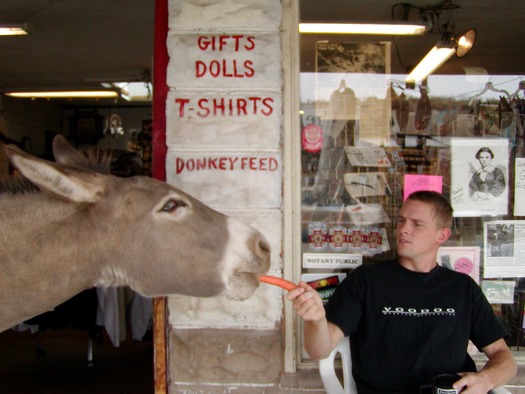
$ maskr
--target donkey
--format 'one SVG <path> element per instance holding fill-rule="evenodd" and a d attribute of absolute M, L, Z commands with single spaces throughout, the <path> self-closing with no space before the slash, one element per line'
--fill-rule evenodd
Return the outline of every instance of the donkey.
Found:
<path fill-rule="evenodd" d="M 26 188 L 25 193 L 0 194 L 0 332 L 34 316 L 50 310 L 83 290 L 96 286 L 128 286 L 147 297 L 181 294 L 202 297 L 224 295 L 235 300 L 243 300 L 251 296 L 259 284 L 257 276 L 267 272 L 270 265 L 270 246 L 260 232 L 212 209 L 180 190 L 164 182 L 141 176 L 121 178 L 86 169 L 86 157 L 68 144 L 64 137 L 58 135 L 52 143 L 56 163 L 37 158 L 12 145 L 5 146 L 6 152 L 13 166 L 26 178 L 39 188 Z"/>

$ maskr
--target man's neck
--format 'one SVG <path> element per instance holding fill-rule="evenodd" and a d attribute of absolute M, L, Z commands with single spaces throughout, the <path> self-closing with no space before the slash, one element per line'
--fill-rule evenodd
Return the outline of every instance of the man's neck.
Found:
<path fill-rule="evenodd" d="M 416 272 L 426 273 L 432 271 L 437 265 L 436 258 L 423 261 L 417 261 L 407 258 L 399 257 L 399 262 L 401 266 L 408 270 Z"/>

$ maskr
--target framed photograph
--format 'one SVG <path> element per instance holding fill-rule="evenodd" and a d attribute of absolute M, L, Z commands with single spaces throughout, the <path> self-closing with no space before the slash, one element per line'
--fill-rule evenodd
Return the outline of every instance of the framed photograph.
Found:
<path fill-rule="evenodd" d="M 467 216 L 506 215 L 508 210 L 508 190 L 509 148 L 507 139 L 477 139 L 451 138 L 451 185 L 450 200 L 454 210 L 454 216 Z"/>
<path fill-rule="evenodd" d="M 474 279 L 479 285 L 480 277 L 480 254 L 481 248 L 477 246 L 453 247 L 443 246 L 438 249 L 437 260 L 438 264 L 445 267 L 468 275 Z"/>
<path fill-rule="evenodd" d="M 387 68 L 387 62 L 385 54 L 385 45 L 382 43 L 332 43 L 325 41 L 319 41 L 316 45 L 316 72 L 356 73 L 385 73 Z"/>
<path fill-rule="evenodd" d="M 387 155 L 383 147 L 359 147 L 345 146 L 344 149 L 347 156 L 352 166 L 363 167 L 390 167 L 391 165 Z"/>
<path fill-rule="evenodd" d="M 77 145 L 84 144 L 96 144 L 98 140 L 103 137 L 103 121 L 104 117 L 95 111 L 79 111 L 69 118 L 70 124 L 70 135 Z"/>
<path fill-rule="evenodd" d="M 390 195 L 391 192 L 384 173 L 380 172 L 365 172 L 361 173 L 346 173 L 343 175 L 345 186 L 349 194 L 354 198 Z"/>
<path fill-rule="evenodd" d="M 486 297 L 488 301 L 492 304 L 514 304 L 514 295 L 516 282 L 512 280 L 484 280 L 482 284 L 482 290 Z"/>
<path fill-rule="evenodd" d="M 525 233 L 525 221 L 515 220 L 497 220 L 484 223 L 484 267 L 483 272 L 484 278 L 521 278 L 525 277 L 525 263 L 523 260 L 523 252 L 525 249 L 525 240 L 523 236 Z"/>

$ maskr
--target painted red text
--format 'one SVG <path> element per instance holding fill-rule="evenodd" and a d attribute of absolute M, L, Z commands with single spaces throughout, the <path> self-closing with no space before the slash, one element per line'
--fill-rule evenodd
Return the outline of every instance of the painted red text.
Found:
<path fill-rule="evenodd" d="M 195 61 L 195 66 L 196 78 L 201 78 L 206 76 L 210 76 L 214 78 L 222 77 L 227 78 L 250 78 L 255 75 L 255 71 L 253 67 L 253 62 L 250 60 L 246 60 L 241 63 L 241 62 L 235 59 L 232 60 L 223 59 L 219 60 L 212 60 L 207 63 L 200 60 Z"/>
<path fill-rule="evenodd" d="M 186 98 L 175 98 L 179 117 L 183 118 L 194 113 L 199 117 L 203 119 L 213 117 L 240 117 L 252 115 L 258 115 L 269 116 L 273 114 L 274 99 L 270 97 L 249 96 L 251 97 L 231 98 L 201 98 L 194 102 Z"/>
<path fill-rule="evenodd" d="M 251 36 L 237 35 L 219 35 L 217 36 L 199 36 L 197 41 L 198 47 L 201 51 L 222 51 L 225 49 L 232 49 L 232 46 L 235 52 L 239 52 L 240 50 L 251 51 L 255 48 L 255 37 Z"/>
<path fill-rule="evenodd" d="M 235 170 L 248 171 L 276 171 L 278 168 L 278 160 L 272 157 L 204 157 L 200 158 L 192 158 L 186 159 L 180 158 L 176 158 L 176 174 L 179 174 L 185 171 L 189 172 L 206 170 L 207 171 L 215 170 L 222 171 L 231 171 Z"/>

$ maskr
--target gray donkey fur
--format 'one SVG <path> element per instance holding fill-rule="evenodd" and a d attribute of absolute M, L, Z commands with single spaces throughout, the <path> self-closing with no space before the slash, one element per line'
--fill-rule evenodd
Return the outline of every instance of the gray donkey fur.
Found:
<path fill-rule="evenodd" d="M 56 163 L 36 158 L 11 145 L 6 146 L 7 155 L 18 171 L 40 189 L 17 194 L 7 193 L 0 195 L 0 332 L 34 316 L 50 310 L 83 290 L 96 286 L 125 285 L 146 296 L 181 294 L 204 297 L 223 295 L 240 301 L 251 296 L 258 286 L 257 275 L 266 273 L 270 264 L 270 247 L 260 232 L 212 209 L 169 184 L 145 177 L 121 178 L 84 169 L 90 165 L 84 156 L 69 145 L 63 137 L 56 136 L 53 145 Z"/>

